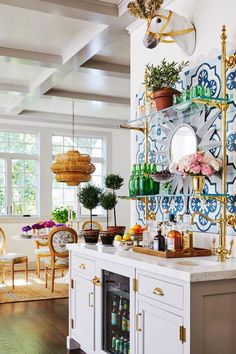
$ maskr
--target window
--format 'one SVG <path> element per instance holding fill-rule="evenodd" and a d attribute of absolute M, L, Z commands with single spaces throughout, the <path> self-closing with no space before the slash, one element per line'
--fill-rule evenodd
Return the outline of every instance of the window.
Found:
<path fill-rule="evenodd" d="M 38 215 L 37 188 L 37 178 L 38 174 L 37 163 L 38 158 L 37 153 L 37 138 L 36 134 L 16 132 L 0 131 L 0 215 Z"/>
<path fill-rule="evenodd" d="M 54 135 L 52 138 L 52 146 L 53 160 L 56 154 L 60 153 L 64 153 L 73 148 L 77 149 L 80 153 L 89 154 L 91 157 L 96 169 L 92 176 L 91 182 L 100 187 L 103 187 L 103 183 L 105 174 L 105 138 L 89 137 L 76 137 L 73 145 L 73 141 L 72 137 L 66 136 L 62 136 Z M 82 184 L 78 187 L 70 187 L 65 184 L 67 183 L 57 183 L 54 177 L 52 191 L 53 204 L 53 208 L 58 207 L 72 205 L 75 210 L 79 210 L 79 214 L 84 215 L 88 215 L 88 211 L 78 204 L 77 196 L 78 192 L 78 188 L 84 184 Z M 98 215 L 102 215 L 102 210 L 99 206 L 94 213 Z"/>

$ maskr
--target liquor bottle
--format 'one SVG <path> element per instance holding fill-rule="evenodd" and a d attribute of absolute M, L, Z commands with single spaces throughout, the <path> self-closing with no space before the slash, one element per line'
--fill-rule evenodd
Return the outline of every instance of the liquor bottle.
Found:
<path fill-rule="evenodd" d="M 129 343 L 127 339 L 124 339 L 124 345 L 123 354 L 128 354 L 129 350 Z"/>
<path fill-rule="evenodd" d="M 141 172 L 139 182 L 139 194 L 142 195 L 149 195 L 150 191 L 150 182 L 148 174 L 147 164 L 145 163 L 144 162 Z"/>
<path fill-rule="evenodd" d="M 122 296 L 120 296 L 119 305 L 117 316 L 117 325 L 120 329 L 121 328 L 122 322 L 122 318 L 123 304 L 123 300 Z"/>
<path fill-rule="evenodd" d="M 120 339 L 119 348 L 119 353 L 122 353 L 123 354 L 124 346 L 124 339 L 121 335 Z"/>
<path fill-rule="evenodd" d="M 116 301 L 113 301 L 113 305 L 111 313 L 111 325 L 113 326 L 117 326 L 117 316 L 118 318 L 117 313 L 117 305 Z"/>
<path fill-rule="evenodd" d="M 158 229 L 158 232 L 154 239 L 154 250 L 162 251 L 164 252 L 166 248 L 166 243 L 165 238 L 162 234 L 161 229 Z"/>
<path fill-rule="evenodd" d="M 153 194 L 155 195 L 159 194 L 160 190 L 160 183 L 156 181 L 153 181 Z M 157 172 L 157 168 L 155 163 L 153 163 L 151 171 L 151 173 L 156 174 Z"/>
<path fill-rule="evenodd" d="M 117 337 L 115 341 L 115 352 L 118 353 L 119 353 L 120 343 L 120 339 Z"/>
<path fill-rule="evenodd" d="M 135 194 L 135 190 L 134 181 L 136 174 L 136 164 L 133 165 L 133 166 L 131 175 L 129 181 L 129 194 L 130 196 L 134 196 Z"/>
<path fill-rule="evenodd" d="M 173 214 L 170 214 L 170 221 L 171 223 L 169 232 L 168 230 L 167 239 L 167 250 L 170 251 L 175 252 L 173 251 L 178 251 L 182 250 L 182 236 L 180 231 L 179 231 L 175 221 L 174 216 Z"/>
<path fill-rule="evenodd" d="M 117 338 L 114 334 L 112 337 L 112 349 L 115 350 L 116 344 L 116 338 Z"/>
<path fill-rule="evenodd" d="M 122 331 L 127 331 L 128 319 L 129 321 L 128 305 L 127 301 L 126 300 L 124 303 L 124 309 L 122 313 L 122 322 L 121 327 Z"/>
<path fill-rule="evenodd" d="M 136 173 L 134 179 L 134 194 L 135 196 L 140 195 L 139 184 L 141 172 L 141 164 L 139 163 L 136 169 Z"/>

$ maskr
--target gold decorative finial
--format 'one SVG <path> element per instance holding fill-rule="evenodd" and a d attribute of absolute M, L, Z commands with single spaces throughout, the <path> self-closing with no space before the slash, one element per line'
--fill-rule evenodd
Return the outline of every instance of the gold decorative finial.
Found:
<path fill-rule="evenodd" d="M 226 31 L 226 27 L 224 24 L 222 27 L 222 35 L 221 36 L 222 42 L 226 42 L 227 37 L 226 33 L 227 29 Z"/>

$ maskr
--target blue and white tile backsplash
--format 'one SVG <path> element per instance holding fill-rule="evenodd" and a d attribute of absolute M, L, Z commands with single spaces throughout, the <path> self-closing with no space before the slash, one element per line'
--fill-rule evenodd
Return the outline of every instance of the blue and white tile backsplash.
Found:
<path fill-rule="evenodd" d="M 175 214 L 182 213 L 188 208 L 191 213 L 195 211 L 200 211 L 211 218 L 216 219 L 220 216 L 221 208 L 220 203 L 214 200 L 206 200 L 195 198 L 188 199 L 180 196 L 175 198 L 168 197 L 156 198 L 150 198 L 149 211 L 154 211 L 157 216 L 157 220 L 162 220 L 163 214 L 163 210 L 167 208 Z M 215 97 L 219 97 L 221 90 L 221 59 L 219 56 L 217 59 L 191 69 L 183 74 L 182 79 L 177 88 L 181 91 L 191 86 L 200 84 L 206 87 L 210 87 Z M 236 123 L 236 105 L 232 103 L 227 113 L 227 148 L 228 160 L 227 158 L 228 170 L 227 178 L 228 192 L 233 195 L 228 198 L 228 212 L 232 213 L 236 213 Z M 149 141 L 149 159 L 151 163 L 158 161 L 158 150 L 161 146 L 157 144 L 157 140 L 161 140 L 163 136 L 163 132 L 157 125 L 153 124 L 150 128 Z M 218 233 L 218 225 L 210 223 L 201 217 L 197 217 L 195 224 L 195 231 L 209 233 Z M 144 144 L 144 138 L 142 134 L 136 132 L 136 162 L 144 162 L 145 155 Z M 221 179 L 213 175 L 210 179 L 206 179 L 205 192 L 216 193 L 221 193 Z M 227 93 L 233 97 L 233 92 L 236 88 L 236 70 L 228 70 L 227 75 Z M 217 141 L 221 141 L 221 113 L 219 112 L 213 126 L 216 130 L 210 139 Z M 137 218 L 139 222 L 144 222 L 144 204 L 140 201 L 136 203 Z M 144 103 L 144 93 L 140 92 L 137 96 L 137 105 Z M 217 157 L 221 157 L 221 148 L 216 148 L 212 153 Z M 211 108 L 207 111 L 206 120 L 215 112 L 216 108 Z M 228 234 L 236 234 L 236 230 L 229 229 Z"/>

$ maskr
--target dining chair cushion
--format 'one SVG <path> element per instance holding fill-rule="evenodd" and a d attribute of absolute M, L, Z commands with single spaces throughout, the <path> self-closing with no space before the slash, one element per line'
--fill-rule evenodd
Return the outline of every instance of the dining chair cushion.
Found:
<path fill-rule="evenodd" d="M 37 255 L 48 254 L 46 255 L 50 256 L 50 251 L 48 247 L 41 247 L 43 248 L 36 249 L 34 250 L 34 254 Z"/>
<path fill-rule="evenodd" d="M 55 265 L 55 267 L 60 266 L 64 267 L 68 267 L 69 265 L 69 258 L 56 258 Z M 51 266 L 51 258 L 45 258 L 45 260 L 44 261 L 47 266 Z"/>
<path fill-rule="evenodd" d="M 27 256 L 23 254 L 15 253 L 6 253 L 8 254 L 1 255 L 0 258 L 0 262 L 9 262 L 14 260 L 15 261 L 19 261 L 23 259 L 23 258 L 27 258 Z"/>

